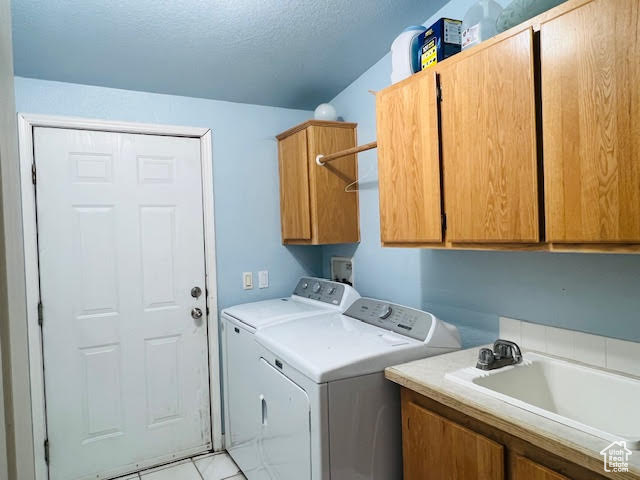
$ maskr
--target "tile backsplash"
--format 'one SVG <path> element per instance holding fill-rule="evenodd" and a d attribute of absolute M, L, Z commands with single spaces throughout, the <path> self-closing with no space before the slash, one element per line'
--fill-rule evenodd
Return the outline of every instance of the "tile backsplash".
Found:
<path fill-rule="evenodd" d="M 621 340 L 570 330 L 553 327 L 502 317 L 499 322 L 500 338 L 513 341 L 525 349 L 546 353 L 566 358 L 595 366 L 602 367 L 634 375 L 640 376 L 640 343 Z"/>

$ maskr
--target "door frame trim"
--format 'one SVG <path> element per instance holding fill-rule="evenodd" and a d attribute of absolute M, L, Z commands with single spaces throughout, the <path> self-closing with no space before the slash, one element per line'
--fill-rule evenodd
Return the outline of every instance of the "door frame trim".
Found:
<path fill-rule="evenodd" d="M 33 144 L 33 128 L 38 127 L 57 128 L 196 138 L 200 140 L 201 170 L 203 193 L 203 216 L 207 302 L 209 313 L 207 317 L 212 441 L 214 451 L 223 449 L 219 353 L 219 324 L 217 294 L 213 177 L 212 132 L 207 128 L 108 121 L 71 117 L 18 113 L 18 121 L 21 197 L 26 284 L 26 299 L 30 382 L 31 392 L 31 412 L 33 428 L 33 440 L 36 480 L 48 480 L 48 466 L 45 461 L 44 442 L 46 438 L 46 426 L 42 345 L 42 332 L 38 322 L 38 303 L 40 299 L 35 192 L 32 180 L 32 166 L 35 162 Z"/>

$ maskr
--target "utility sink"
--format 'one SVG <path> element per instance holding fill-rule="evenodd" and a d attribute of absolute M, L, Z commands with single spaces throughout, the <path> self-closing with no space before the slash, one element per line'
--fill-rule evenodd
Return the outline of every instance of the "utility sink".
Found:
<path fill-rule="evenodd" d="M 520 364 L 487 371 L 471 367 L 446 374 L 446 378 L 531 412 L 610 441 L 625 440 L 629 449 L 640 449 L 640 380 L 616 374 L 534 353 L 526 352 Z"/>

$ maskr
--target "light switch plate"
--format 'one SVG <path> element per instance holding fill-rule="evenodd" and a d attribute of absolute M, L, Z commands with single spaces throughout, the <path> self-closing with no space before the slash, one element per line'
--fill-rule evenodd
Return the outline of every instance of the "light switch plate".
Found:
<path fill-rule="evenodd" d="M 270 287 L 269 286 L 269 274 L 267 270 L 263 270 L 258 272 L 259 288 L 261 289 Z"/>
<path fill-rule="evenodd" d="M 252 272 L 243 272 L 243 278 L 242 276 L 243 282 L 243 289 L 247 290 L 249 289 L 253 289 L 253 276 Z"/>

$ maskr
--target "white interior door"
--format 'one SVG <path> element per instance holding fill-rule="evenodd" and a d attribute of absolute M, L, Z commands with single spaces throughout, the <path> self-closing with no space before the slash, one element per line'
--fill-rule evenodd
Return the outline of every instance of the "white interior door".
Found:
<path fill-rule="evenodd" d="M 36 185 L 41 293 L 43 308 L 43 348 L 51 480 L 93 479 L 109 477 L 211 448 L 206 320 L 205 272 L 200 143 L 198 139 L 47 128 L 34 128 L 34 150 L 38 176 Z M 191 309 L 201 308 L 202 318 L 192 319 Z M 199 286 L 203 295 L 194 299 L 189 292 Z"/>

